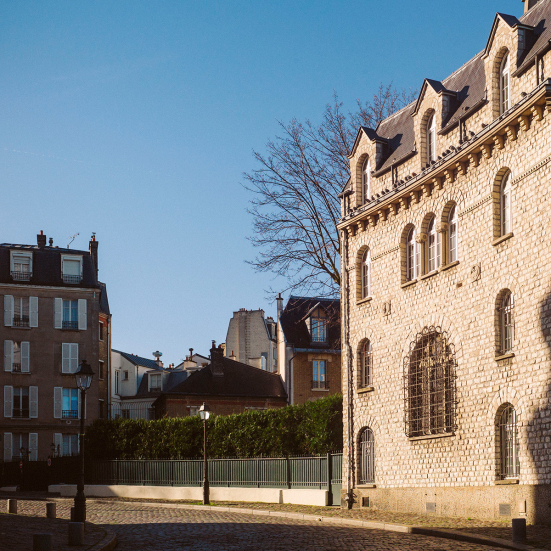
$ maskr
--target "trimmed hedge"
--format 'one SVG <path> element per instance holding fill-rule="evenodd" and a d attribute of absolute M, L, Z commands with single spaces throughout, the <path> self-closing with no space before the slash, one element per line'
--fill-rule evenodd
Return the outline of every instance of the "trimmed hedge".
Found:
<path fill-rule="evenodd" d="M 212 416 L 207 423 L 207 449 L 210 457 L 247 457 L 322 454 L 343 449 L 342 395 L 335 395 L 302 405 L 222 416 Z M 153 421 L 120 419 L 114 420 L 96 420 L 86 431 L 85 451 L 89 459 L 166 459 L 195 458 L 203 455 L 203 427 L 201 419 L 197 417 L 165 418 Z"/>

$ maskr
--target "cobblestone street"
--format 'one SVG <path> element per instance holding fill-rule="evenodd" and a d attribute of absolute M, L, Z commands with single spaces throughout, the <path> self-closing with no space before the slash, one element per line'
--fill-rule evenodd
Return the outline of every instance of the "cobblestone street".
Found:
<path fill-rule="evenodd" d="M 424 536 L 351 527 L 344 527 L 272 516 L 258 516 L 228 512 L 208 511 L 143 505 L 139 503 L 113 503 L 88 501 L 88 521 L 116 532 L 118 540 L 117 551 L 161 550 L 166 551 L 260 551 L 333 551 L 345 549 L 355 550 L 462 551 L 480 551 L 494 549 L 490 547 Z M 44 516 L 45 502 L 29 501 L 19 501 L 19 515 Z M 68 518 L 72 500 L 57 500 L 58 517 Z M 10 527 L 5 523 L 10 517 L 1 514 L 2 531 L 10 534 Z M 5 547 L 0 540 L 0 550 L 21 551 L 30 547 Z M 0 507 L 5 510 L 5 500 L 0 500 Z M 31 528 L 26 526 L 27 535 Z"/>

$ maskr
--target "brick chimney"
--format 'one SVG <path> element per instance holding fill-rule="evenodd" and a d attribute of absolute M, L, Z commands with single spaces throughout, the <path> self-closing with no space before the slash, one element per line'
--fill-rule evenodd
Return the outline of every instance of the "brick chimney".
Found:
<path fill-rule="evenodd" d="M 213 376 L 218 377 L 223 377 L 224 373 L 223 367 L 224 355 L 224 350 L 221 345 L 217 347 L 215 341 L 212 341 L 212 347 L 210 351 L 211 361 L 211 371 Z"/>
<path fill-rule="evenodd" d="M 281 294 L 280 292 L 276 300 L 277 304 L 277 320 L 279 321 L 281 313 L 282 313 L 283 309 L 283 297 L 282 299 Z"/>
<path fill-rule="evenodd" d="M 92 257 L 93 258 L 96 271 L 96 279 L 98 276 L 98 243 L 96 240 L 95 233 L 93 233 L 91 239 L 89 243 L 89 250 Z"/>
<path fill-rule="evenodd" d="M 539 1 L 540 0 L 522 0 L 524 3 L 524 13 L 526 13 L 536 5 Z"/>
<path fill-rule="evenodd" d="M 46 235 L 43 234 L 43 230 L 41 230 L 39 235 L 38 233 L 37 236 L 37 243 L 38 247 L 43 248 L 46 246 L 46 242 L 47 238 Z"/>

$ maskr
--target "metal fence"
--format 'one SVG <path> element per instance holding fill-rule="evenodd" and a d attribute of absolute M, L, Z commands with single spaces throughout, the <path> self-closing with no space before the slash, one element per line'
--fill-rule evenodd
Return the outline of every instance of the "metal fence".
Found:
<path fill-rule="evenodd" d="M 121 418 L 126 419 L 134 419 L 155 420 L 156 417 L 155 412 L 155 408 L 152 407 L 151 403 L 115 403 L 111 404 L 108 413 L 108 419 L 117 419 Z"/>

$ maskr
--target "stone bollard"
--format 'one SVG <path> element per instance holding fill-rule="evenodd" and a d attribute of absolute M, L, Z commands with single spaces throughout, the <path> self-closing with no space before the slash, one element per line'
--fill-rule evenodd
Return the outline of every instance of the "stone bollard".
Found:
<path fill-rule="evenodd" d="M 33 551 L 52 551 L 53 549 L 52 534 L 48 533 L 34 533 L 33 536 Z"/>
<path fill-rule="evenodd" d="M 526 518 L 516 518 L 512 520 L 512 531 L 513 537 L 512 535 L 513 542 L 526 542 Z"/>
<path fill-rule="evenodd" d="M 13 514 L 17 514 L 17 499 L 8 499 L 8 513 Z"/>
<path fill-rule="evenodd" d="M 78 546 L 84 544 L 84 523 L 80 522 L 70 522 L 68 526 L 68 545 L 73 546 Z"/>
<path fill-rule="evenodd" d="M 70 521 L 73 522 L 74 522 L 75 516 L 75 507 L 71 507 L 70 510 Z"/>
<path fill-rule="evenodd" d="M 50 502 L 46 503 L 46 517 L 51 519 L 55 519 L 56 517 L 56 503 L 54 502 Z"/>

